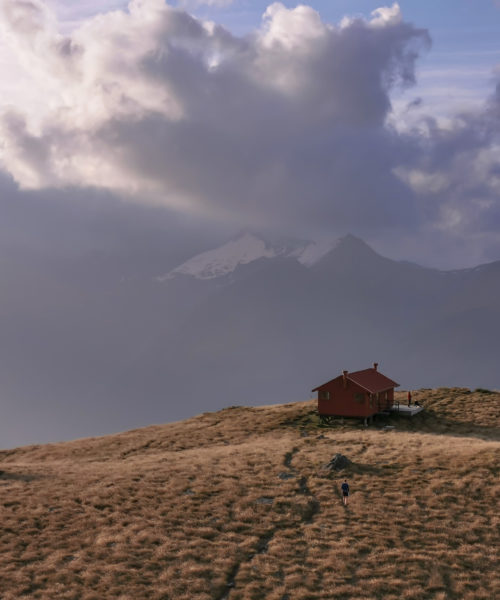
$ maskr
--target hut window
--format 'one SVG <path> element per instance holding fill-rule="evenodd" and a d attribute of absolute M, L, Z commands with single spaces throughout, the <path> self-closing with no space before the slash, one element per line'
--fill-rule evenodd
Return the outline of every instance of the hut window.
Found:
<path fill-rule="evenodd" d="M 325 390 L 321 390 L 319 394 L 319 398 L 322 400 L 329 400 L 330 398 L 330 393 L 327 391 Z"/>
<path fill-rule="evenodd" d="M 363 393 L 355 393 L 354 395 L 355 401 L 361 404 L 364 403 L 365 397 Z"/>

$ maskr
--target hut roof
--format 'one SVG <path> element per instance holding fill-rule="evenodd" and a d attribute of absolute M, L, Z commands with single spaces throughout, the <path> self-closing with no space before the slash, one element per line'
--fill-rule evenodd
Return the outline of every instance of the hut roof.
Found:
<path fill-rule="evenodd" d="M 346 379 L 355 383 L 366 390 L 371 393 L 378 393 L 401 385 L 381 373 L 375 368 L 370 368 L 353 372 L 346 372 Z M 313 389 L 313 392 L 318 390 L 336 379 L 344 377 L 340 374 L 339 376 Z"/>
<path fill-rule="evenodd" d="M 370 368 L 358 371 L 347 374 L 347 379 L 352 381 L 365 389 L 371 393 L 375 393 L 399 386 L 398 383 L 387 377 L 373 368 Z"/>

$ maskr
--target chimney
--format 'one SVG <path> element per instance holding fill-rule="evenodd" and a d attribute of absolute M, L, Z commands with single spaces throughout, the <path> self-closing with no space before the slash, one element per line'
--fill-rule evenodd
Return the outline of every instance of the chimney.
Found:
<path fill-rule="evenodd" d="M 344 389 L 347 389 L 347 376 L 348 372 L 349 371 L 345 370 L 343 372 L 343 385 Z"/>
<path fill-rule="evenodd" d="M 378 365 L 378 364 L 376 361 L 374 364 L 373 362 L 373 367 L 375 371 L 377 371 Z"/>

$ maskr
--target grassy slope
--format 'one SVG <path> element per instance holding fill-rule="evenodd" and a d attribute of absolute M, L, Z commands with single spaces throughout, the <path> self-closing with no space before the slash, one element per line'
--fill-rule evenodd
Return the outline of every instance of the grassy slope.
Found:
<path fill-rule="evenodd" d="M 469 393 L 462 389 L 422 390 L 414 394 L 427 410 L 412 419 L 386 417 L 396 428 L 388 432 L 376 427 L 365 429 L 354 422 L 319 428 L 313 402 L 254 408 L 231 408 L 178 423 L 150 427 L 113 436 L 0 452 L 0 502 L 2 533 L 0 540 L 0 600 L 27 598 L 89 600 L 116 599 L 229 600 L 265 598 L 271 600 L 330 599 L 489 599 L 500 596 L 498 527 L 500 394 Z M 354 461 L 347 471 L 332 475 L 323 466 L 339 451 Z M 340 503 L 339 486 L 345 475 L 353 488 L 348 509 Z"/>

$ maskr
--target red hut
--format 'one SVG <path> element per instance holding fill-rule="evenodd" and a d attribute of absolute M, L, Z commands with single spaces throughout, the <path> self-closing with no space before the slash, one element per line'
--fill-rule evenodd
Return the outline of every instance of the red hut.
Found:
<path fill-rule="evenodd" d="M 352 372 L 345 371 L 337 377 L 312 390 L 318 392 L 318 412 L 322 420 L 327 422 L 332 420 L 334 416 L 363 418 L 365 421 L 378 413 L 390 410 L 394 401 L 394 390 L 399 384 L 379 372 L 377 368 L 379 363 L 374 363 L 373 368 Z"/>

